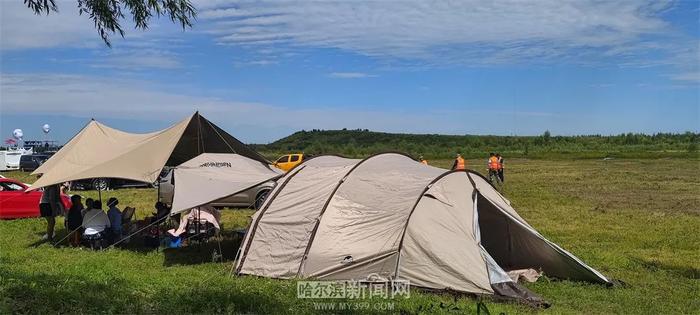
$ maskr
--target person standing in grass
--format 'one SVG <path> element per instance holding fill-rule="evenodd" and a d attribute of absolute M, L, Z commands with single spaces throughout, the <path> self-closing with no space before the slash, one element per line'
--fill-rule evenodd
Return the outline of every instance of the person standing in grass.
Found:
<path fill-rule="evenodd" d="M 44 240 L 52 240 L 54 235 L 55 225 L 55 217 L 63 213 L 64 209 L 60 197 L 60 185 L 52 185 L 50 186 L 44 187 L 39 206 L 41 217 L 45 218 L 47 222 L 46 234 L 41 238 Z"/>
<path fill-rule="evenodd" d="M 502 187 L 503 182 L 502 182 L 500 173 L 501 169 L 501 163 L 500 159 L 497 154 L 492 152 L 487 162 L 488 172 L 488 179 L 495 188 L 500 191 Z"/>
<path fill-rule="evenodd" d="M 504 180 L 504 160 L 500 153 L 496 153 L 496 156 L 498 160 L 498 176 L 503 184 Z"/>
<path fill-rule="evenodd" d="M 425 158 L 421 155 L 420 157 L 419 155 L 419 162 L 425 165 L 428 165 L 428 161 L 424 159 Z"/>
<path fill-rule="evenodd" d="M 83 222 L 83 216 L 82 214 L 83 206 L 81 202 L 82 197 L 78 195 L 71 196 L 71 201 L 72 205 L 68 212 L 66 220 L 66 226 L 70 232 L 69 241 L 72 246 L 76 247 L 80 245 L 80 237 L 82 233 L 81 229 Z"/>
<path fill-rule="evenodd" d="M 466 168 L 466 163 L 465 159 L 460 155 L 462 154 L 457 154 L 454 162 L 452 168 L 454 170 L 465 170 Z"/>

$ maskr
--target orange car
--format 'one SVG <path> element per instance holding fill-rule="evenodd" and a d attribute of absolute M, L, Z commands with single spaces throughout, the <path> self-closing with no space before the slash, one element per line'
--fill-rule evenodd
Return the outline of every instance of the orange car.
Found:
<path fill-rule="evenodd" d="M 274 166 L 284 171 L 288 171 L 298 164 L 302 163 L 306 157 L 306 155 L 302 153 L 298 153 L 296 154 L 289 154 L 281 156 L 280 158 L 273 163 Z"/>

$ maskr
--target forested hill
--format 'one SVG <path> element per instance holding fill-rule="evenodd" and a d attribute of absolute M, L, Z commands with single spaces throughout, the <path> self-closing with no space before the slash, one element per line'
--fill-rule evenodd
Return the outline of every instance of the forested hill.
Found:
<path fill-rule="evenodd" d="M 498 152 L 511 157 L 549 157 L 566 156 L 587 158 L 610 157 L 635 157 L 698 156 L 698 144 L 700 134 L 688 132 L 681 134 L 662 133 L 651 135 L 629 133 L 613 136 L 590 135 L 582 136 L 552 136 L 548 131 L 539 136 L 509 136 L 463 135 L 409 134 L 381 133 L 364 130 L 344 130 L 321 130 L 301 131 L 266 145 L 253 145 L 255 149 L 271 158 L 287 153 L 302 152 L 315 155 L 324 154 L 338 154 L 350 157 L 361 157 L 384 151 L 398 151 L 405 152 L 415 157 L 422 155 L 429 159 L 444 158 L 453 158 L 456 153 L 460 153 L 466 157 L 476 158 L 485 156 L 490 152 Z"/>

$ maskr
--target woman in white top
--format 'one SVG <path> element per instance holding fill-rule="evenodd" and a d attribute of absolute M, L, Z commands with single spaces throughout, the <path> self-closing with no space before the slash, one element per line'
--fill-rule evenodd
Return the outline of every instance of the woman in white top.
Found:
<path fill-rule="evenodd" d="M 101 208 L 101 203 L 98 199 L 92 202 L 92 209 L 86 212 L 83 218 L 83 226 L 85 229 L 83 235 L 94 235 L 103 232 L 111 226 L 109 219 L 107 215 Z"/>

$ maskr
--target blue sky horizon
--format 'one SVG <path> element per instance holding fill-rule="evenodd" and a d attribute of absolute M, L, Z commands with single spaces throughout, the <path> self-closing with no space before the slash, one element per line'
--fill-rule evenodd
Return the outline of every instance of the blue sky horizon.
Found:
<path fill-rule="evenodd" d="M 700 131 L 700 1 L 583 1 L 491 2 L 481 1 L 441 2 L 406 1 L 400 2 L 266 2 L 192 0 L 199 14 L 193 28 L 184 31 L 166 19 L 152 19 L 149 31 L 137 31 L 125 20 L 126 38 L 112 36 L 113 48 L 105 47 L 88 17 L 78 15 L 75 1 L 58 1 L 59 12 L 37 17 L 18 0 L 0 1 L 0 138 L 10 138 L 14 128 L 23 128 L 26 139 L 44 139 L 40 127 L 45 123 L 52 125 L 51 140 L 66 141 L 93 118 L 128 132 L 147 132 L 164 128 L 197 111 L 246 143 L 267 143 L 303 129 L 367 129 L 381 132 L 451 134 L 537 135 L 549 129 L 555 135 L 679 132 Z"/>

